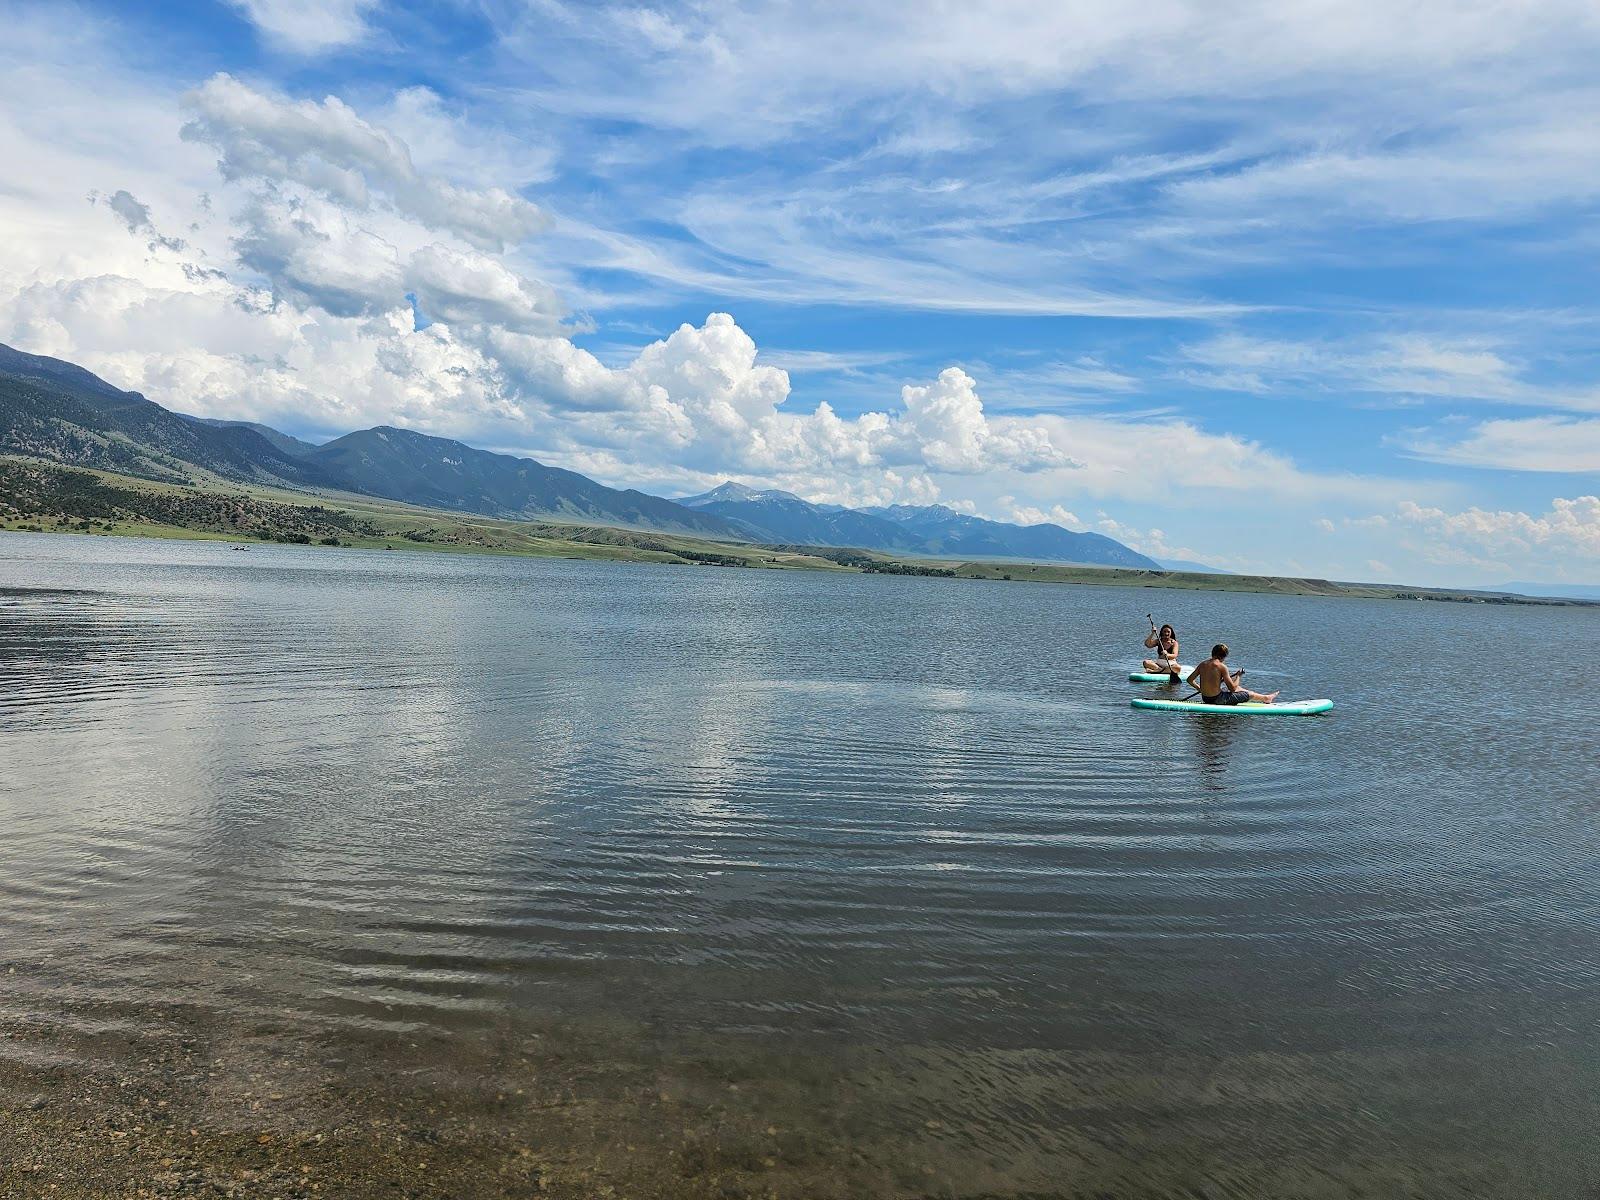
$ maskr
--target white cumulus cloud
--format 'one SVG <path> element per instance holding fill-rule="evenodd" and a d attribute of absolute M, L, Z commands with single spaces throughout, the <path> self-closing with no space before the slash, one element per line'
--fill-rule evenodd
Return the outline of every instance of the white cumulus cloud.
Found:
<path fill-rule="evenodd" d="M 379 313 L 404 303 L 404 274 L 396 247 L 353 221 L 344 209 L 313 197 L 305 200 L 264 195 L 248 205 L 241 217 L 242 230 L 235 243 L 240 263 L 268 279 L 276 296 L 304 306 L 318 307 L 337 317 Z"/>
<path fill-rule="evenodd" d="M 759 362 L 755 342 L 728 314 L 714 313 L 700 326 L 684 325 L 667 337 L 644 347 L 630 363 L 613 369 L 565 338 L 522 335 L 502 329 L 488 330 L 483 344 L 501 365 L 511 388 L 564 410 L 590 443 L 648 458 L 669 449 L 679 466 L 710 472 L 740 472 L 787 480 L 806 474 L 886 472 L 955 474 L 1071 467 L 1073 461 L 1053 443 L 1048 433 L 1019 419 L 987 419 L 973 380 L 957 368 L 946 369 L 932 384 L 904 386 L 900 409 L 842 417 L 824 400 L 809 412 L 789 411 L 790 381 L 785 371 Z"/>
<path fill-rule="evenodd" d="M 1586 495 L 1573 498 L 1555 498 L 1548 513 L 1535 515 L 1520 511 L 1488 510 L 1474 507 L 1456 513 L 1406 502 L 1399 506 L 1396 519 L 1404 525 L 1495 559 L 1514 563 L 1535 559 L 1564 568 L 1579 566 L 1592 571 L 1600 561 L 1600 497 Z"/>
<path fill-rule="evenodd" d="M 456 250 L 440 244 L 430 244 L 412 253 L 405 278 L 426 318 L 453 324 L 487 324 L 514 330 L 553 329 L 559 324 L 565 309 L 553 288 L 518 276 L 497 259 L 477 252 Z"/>
<path fill-rule="evenodd" d="M 1075 530 L 1081 529 L 1084 523 L 1075 513 L 1058 504 L 1052 506 L 1047 510 L 1037 506 L 1018 502 L 1014 496 L 1004 495 L 998 498 L 997 515 L 999 519 L 1026 526 L 1051 523 Z"/>
<path fill-rule="evenodd" d="M 537 206 L 498 187 L 469 188 L 418 170 L 404 141 L 366 121 L 335 95 L 320 102 L 288 100 L 253 88 L 225 73 L 216 74 L 184 98 L 192 118 L 183 128 L 184 138 L 214 147 L 219 153 L 218 167 L 226 179 L 297 183 L 349 208 L 364 209 L 381 196 L 392 208 L 434 229 L 454 233 L 479 249 L 497 251 L 522 242 L 547 224 Z"/>
<path fill-rule="evenodd" d="M 957 367 L 943 370 L 934 384 L 927 386 L 907 385 L 901 389 L 905 412 L 903 428 L 919 456 L 933 468 L 952 473 L 974 473 L 1005 465 L 1020 470 L 1078 466 L 1070 457 L 1053 445 L 1046 430 L 1017 419 L 998 424 L 987 419 L 973 379 Z"/>

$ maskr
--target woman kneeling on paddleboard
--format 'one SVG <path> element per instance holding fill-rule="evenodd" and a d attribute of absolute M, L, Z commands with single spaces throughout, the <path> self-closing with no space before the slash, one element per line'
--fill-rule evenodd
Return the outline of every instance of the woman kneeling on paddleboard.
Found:
<path fill-rule="evenodd" d="M 1181 670 L 1178 659 L 1179 651 L 1179 643 L 1173 627 L 1169 624 L 1163 624 L 1157 632 L 1152 623 L 1152 630 L 1145 640 L 1144 645 L 1157 651 L 1154 656 L 1143 661 L 1144 670 L 1151 673 L 1168 673 L 1176 680 Z"/>
<path fill-rule="evenodd" d="M 1198 665 L 1189 675 L 1188 682 L 1199 690 L 1204 703 L 1218 705 L 1237 705 L 1251 702 L 1265 704 L 1273 704 L 1279 692 L 1265 694 L 1257 693 L 1241 688 L 1239 681 L 1245 671 L 1228 672 L 1225 663 L 1229 650 L 1228 645 L 1219 643 L 1213 647 L 1212 658 Z"/>

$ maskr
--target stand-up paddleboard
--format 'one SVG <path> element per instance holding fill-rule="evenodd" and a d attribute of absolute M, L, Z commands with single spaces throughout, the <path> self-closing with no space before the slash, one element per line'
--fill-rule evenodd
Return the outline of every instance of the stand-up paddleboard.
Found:
<path fill-rule="evenodd" d="M 1249 703 L 1237 705 L 1215 705 L 1202 702 L 1136 698 L 1130 701 L 1131 708 L 1140 709 L 1166 710 L 1203 713 L 1210 715 L 1313 715 L 1326 712 L 1333 708 L 1333 702 L 1326 698 L 1267 704 Z"/>
<path fill-rule="evenodd" d="M 1133 682 L 1148 683 L 1163 683 L 1172 681 L 1172 676 L 1167 673 L 1156 673 L 1134 672 L 1129 675 L 1129 680 Z M 1188 667 L 1180 667 L 1180 674 L 1185 674 L 1192 669 Z"/>

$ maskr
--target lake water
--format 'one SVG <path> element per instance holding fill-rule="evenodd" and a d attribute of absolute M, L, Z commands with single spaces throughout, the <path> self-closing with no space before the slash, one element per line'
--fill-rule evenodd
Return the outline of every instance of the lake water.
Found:
<path fill-rule="evenodd" d="M 190 1166 L 284 1142 L 326 1150 L 327 1195 L 399 1195 L 379 1182 L 414 1158 L 457 1173 L 438 1195 L 929 1196 L 1579 1196 L 1600 1181 L 1600 817 L 1599 690 L 1563 666 L 1591 658 L 1600 612 L 311 549 L 0 534 L 0 1105 L 61 1137 L 96 1120 L 82 1097 L 133 1097 L 151 1117 L 112 1136 L 134 1147 L 93 1167 L 135 1179 L 143 1130 L 192 1145 Z M 1253 686 L 1337 702 L 1325 717 L 1242 720 L 1130 711 L 1127 699 L 1163 689 L 1127 683 L 1150 611 L 1178 626 L 1187 652 L 1225 638 Z"/>

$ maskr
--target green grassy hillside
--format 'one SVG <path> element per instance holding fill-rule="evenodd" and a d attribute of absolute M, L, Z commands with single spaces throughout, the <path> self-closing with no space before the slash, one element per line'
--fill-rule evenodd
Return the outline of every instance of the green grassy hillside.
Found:
<path fill-rule="evenodd" d="M 10 457 L 0 457 L 0 529 L 158 537 L 284 542 L 333 546 L 614 559 L 739 567 L 807 567 L 840 571 L 846 568 L 810 553 L 598 525 L 500 520 L 419 508 L 356 496 L 315 496 L 287 490 L 233 485 L 218 478 L 204 487 L 191 487 Z"/>

